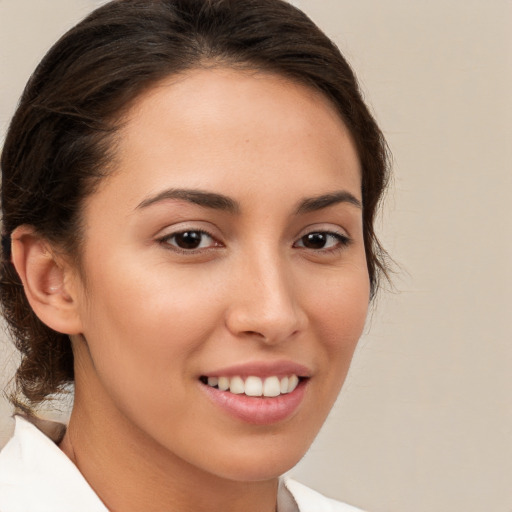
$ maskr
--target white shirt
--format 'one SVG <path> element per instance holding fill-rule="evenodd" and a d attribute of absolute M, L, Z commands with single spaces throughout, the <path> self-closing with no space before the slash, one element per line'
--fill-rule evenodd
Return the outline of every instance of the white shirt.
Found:
<path fill-rule="evenodd" d="M 54 441 L 22 416 L 16 416 L 15 434 L 0 453 L 0 512 L 108 512 L 108 510 L 73 463 L 58 447 Z M 290 479 L 281 479 L 278 493 L 278 512 L 361 512 L 359 509 L 325 497 L 303 485 Z"/>

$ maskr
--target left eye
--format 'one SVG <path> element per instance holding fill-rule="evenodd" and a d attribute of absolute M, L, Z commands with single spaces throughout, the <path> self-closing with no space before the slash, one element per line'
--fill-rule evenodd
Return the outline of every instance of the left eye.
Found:
<path fill-rule="evenodd" d="M 326 232 L 311 232 L 300 238 L 294 245 L 296 247 L 301 247 L 314 250 L 319 250 L 332 249 L 338 246 L 343 246 L 348 245 L 349 239 L 345 236 L 338 233 Z"/>
<path fill-rule="evenodd" d="M 177 233 L 176 233 L 166 237 L 161 241 L 182 250 L 192 250 L 203 249 L 215 246 L 216 242 L 211 235 L 203 231 L 193 230 L 189 230 Z"/>

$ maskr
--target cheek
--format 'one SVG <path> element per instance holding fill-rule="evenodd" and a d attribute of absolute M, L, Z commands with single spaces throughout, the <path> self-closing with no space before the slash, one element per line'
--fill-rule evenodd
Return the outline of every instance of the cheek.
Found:
<path fill-rule="evenodd" d="M 127 336 L 127 341 L 137 333 L 145 333 L 154 336 L 153 340 L 146 337 L 145 342 L 165 343 L 171 338 L 178 342 L 188 340 L 185 334 L 208 329 L 209 318 L 213 313 L 215 303 L 212 299 L 217 291 L 211 287 L 204 286 L 204 280 L 198 277 L 192 279 L 189 273 L 171 271 L 168 265 L 151 265 L 147 268 L 135 261 L 133 265 L 113 262 L 96 274 L 88 293 L 88 302 L 90 310 L 89 318 L 91 324 L 96 323 L 100 317 L 104 324 L 100 332 L 106 327 L 113 331 L 109 334 Z M 205 319 L 204 324 L 196 320 Z"/>
<path fill-rule="evenodd" d="M 363 332 L 367 315 L 369 302 L 369 281 L 365 266 L 357 266 L 350 271 L 344 272 L 337 272 L 333 270 L 332 274 L 325 276 L 323 280 L 318 280 L 316 288 L 310 287 L 304 297 L 308 304 L 310 325 L 320 346 L 324 364 L 327 371 L 326 375 L 335 387 L 340 388 L 348 371 L 351 360 L 358 341 Z"/>
<path fill-rule="evenodd" d="M 216 328 L 220 314 L 215 300 L 216 292 L 214 288 L 202 286 L 202 280 L 191 280 L 177 274 L 171 275 L 155 268 L 131 273 L 122 264 L 116 267 L 108 266 L 92 280 L 88 290 L 87 309 L 84 331 L 98 375 L 110 388 L 132 390 L 139 394 L 177 386 L 189 374 L 194 356 Z M 133 275 L 125 280 L 124 275 Z"/>
<path fill-rule="evenodd" d="M 358 266 L 338 272 L 334 269 L 331 273 L 318 280 L 316 287 L 310 287 L 304 295 L 307 299 L 314 324 L 324 332 L 322 338 L 327 345 L 340 346 L 346 343 L 357 342 L 363 330 L 369 305 L 369 280 L 365 267 Z"/>

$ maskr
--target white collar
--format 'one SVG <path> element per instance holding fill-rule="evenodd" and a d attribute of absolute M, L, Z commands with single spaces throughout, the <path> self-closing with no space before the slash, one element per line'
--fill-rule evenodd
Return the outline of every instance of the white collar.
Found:
<path fill-rule="evenodd" d="M 78 469 L 51 439 L 25 418 L 16 415 L 15 434 L 0 453 L 0 511 L 5 512 L 70 512 L 109 512 L 89 485 Z"/>
<path fill-rule="evenodd" d="M 0 453 L 0 511 L 5 512 L 68 512 L 108 512 L 108 510 L 73 463 L 58 447 L 54 442 L 62 437 L 65 427 L 59 424 L 37 421 L 37 427 L 29 420 L 20 416 L 16 416 L 15 434 Z M 301 484 L 290 479 L 281 479 L 278 494 L 278 512 L 362 512 L 354 508 L 323 496 Z"/>

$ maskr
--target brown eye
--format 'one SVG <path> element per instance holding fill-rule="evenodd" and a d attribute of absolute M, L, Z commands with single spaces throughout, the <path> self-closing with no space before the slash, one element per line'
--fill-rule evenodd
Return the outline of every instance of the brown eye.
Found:
<path fill-rule="evenodd" d="M 296 242 L 295 247 L 304 248 L 314 250 L 325 250 L 334 249 L 337 247 L 342 247 L 348 245 L 350 242 L 349 238 L 339 233 L 331 232 L 312 232 L 303 236 Z"/>
<path fill-rule="evenodd" d="M 304 247 L 311 249 L 323 249 L 327 243 L 328 239 L 328 235 L 324 233 L 311 233 L 301 238 Z"/>
<path fill-rule="evenodd" d="M 198 232 L 192 231 L 188 231 L 186 232 L 175 235 L 175 240 L 177 246 L 183 249 L 197 249 L 201 244 L 202 239 L 204 234 Z"/>
<path fill-rule="evenodd" d="M 203 249 L 215 246 L 216 243 L 212 236 L 205 232 L 197 230 L 190 230 L 174 234 L 163 239 L 162 242 L 179 249 L 187 251 L 191 251 L 199 249 Z"/>

